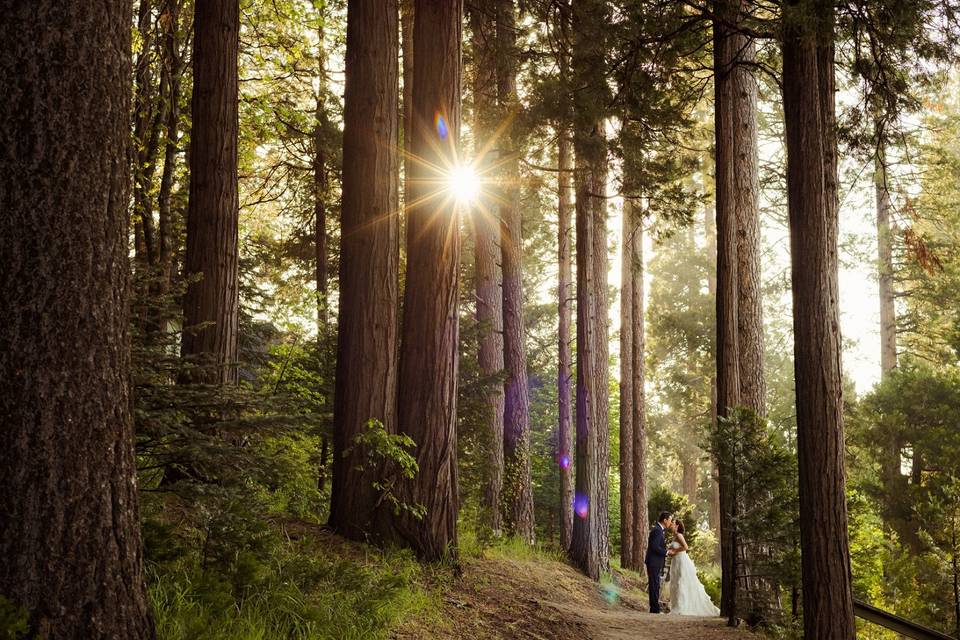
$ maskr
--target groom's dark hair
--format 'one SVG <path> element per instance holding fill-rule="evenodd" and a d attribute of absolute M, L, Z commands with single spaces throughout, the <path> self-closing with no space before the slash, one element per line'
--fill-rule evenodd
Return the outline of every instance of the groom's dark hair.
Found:
<path fill-rule="evenodd" d="M 668 512 L 664 511 L 659 514 L 659 516 L 657 522 L 662 522 L 665 520 L 669 519 L 672 515 Z"/>

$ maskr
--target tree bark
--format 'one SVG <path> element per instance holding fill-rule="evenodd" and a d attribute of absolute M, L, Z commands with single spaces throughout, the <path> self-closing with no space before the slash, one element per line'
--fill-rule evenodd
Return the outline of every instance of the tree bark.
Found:
<path fill-rule="evenodd" d="M 737 38 L 730 23 L 738 18 L 739 0 L 718 0 L 714 6 L 719 18 L 714 20 L 714 66 L 716 155 L 715 172 L 717 267 L 716 311 L 717 405 L 718 419 L 728 418 L 741 403 L 740 372 L 738 281 L 738 250 L 736 200 L 737 181 L 735 162 L 736 137 L 735 98 L 736 85 L 733 71 L 736 64 Z M 718 475 L 720 495 L 721 614 L 729 618 L 731 625 L 736 623 L 737 581 L 736 531 L 735 526 L 737 501 L 734 477 L 735 470 L 725 459 L 725 455 L 718 458 Z"/>
<path fill-rule="evenodd" d="M 894 273 L 892 253 L 893 230 L 891 224 L 891 212 L 892 208 L 887 181 L 886 160 L 882 145 L 879 150 L 874 173 L 877 219 L 878 249 L 878 265 L 880 309 L 881 371 L 884 378 L 897 367 L 896 319 L 895 304 Z"/>
<path fill-rule="evenodd" d="M 190 160 L 190 187 L 186 235 L 185 276 L 190 279 L 184 299 L 184 329 L 181 352 L 184 358 L 197 360 L 201 368 L 187 377 L 194 382 L 232 383 L 237 381 L 237 352 L 239 309 L 238 282 L 238 172 L 237 145 L 238 123 L 238 58 L 239 0 L 198 0 L 195 5 L 194 26 L 192 121 Z"/>
<path fill-rule="evenodd" d="M 404 212 L 410 205 L 412 196 L 410 191 L 411 183 L 409 177 L 412 172 L 411 144 L 413 133 L 413 104 L 412 100 L 413 84 L 414 54 L 413 34 L 414 28 L 414 0 L 399 0 L 401 15 L 402 61 L 402 107 L 403 127 L 402 131 L 403 139 L 403 173 L 404 177 L 403 186 L 403 196 Z"/>
<path fill-rule="evenodd" d="M 503 306 L 505 389 L 504 422 L 504 523 L 506 531 L 533 545 L 535 539 L 533 499 L 531 481 L 531 467 L 529 401 L 524 333 L 522 275 L 522 217 L 520 208 L 519 161 L 513 123 L 518 114 L 519 104 L 516 92 L 516 69 L 517 65 L 515 9 L 513 0 L 496 0 L 497 72 L 497 95 L 504 128 L 501 132 L 499 157 L 502 200 L 500 207 L 503 284 Z"/>
<path fill-rule="evenodd" d="M 572 66 L 574 85 L 579 88 L 574 97 L 574 145 L 577 166 L 576 175 L 577 354 L 575 519 L 570 554 L 572 561 L 594 580 L 609 568 L 608 529 L 608 468 L 609 448 L 608 408 L 608 368 L 606 202 L 607 152 L 604 131 L 604 114 L 597 109 L 607 101 L 606 88 L 598 79 L 598 70 L 604 69 L 607 8 L 603 0 L 579 0 L 572 5 L 573 33 Z"/>
<path fill-rule="evenodd" d="M 460 253 L 459 218 L 453 199 L 435 184 L 444 179 L 433 167 L 451 167 L 455 161 L 460 127 L 460 67 L 462 0 L 416 0 L 414 12 L 414 58 L 417 62 L 413 78 L 411 152 L 429 163 L 412 163 L 409 188 L 412 195 L 407 214 L 407 265 L 400 363 L 399 414 L 400 431 L 414 439 L 419 472 L 406 488 L 406 502 L 426 508 L 421 521 L 403 513 L 399 523 L 399 535 L 424 560 L 456 557 L 458 500 L 458 482 L 456 460 L 456 410 L 458 355 L 458 284 Z"/>
<path fill-rule="evenodd" d="M 698 477 L 697 459 L 685 456 L 682 462 L 682 487 L 683 493 L 689 500 L 691 504 L 696 504 L 697 499 Z"/>
<path fill-rule="evenodd" d="M 647 502 L 645 364 L 645 298 L 643 232 L 644 221 L 640 205 L 635 201 L 630 201 L 627 207 L 633 222 L 631 271 L 632 347 L 632 403 L 633 417 L 632 421 L 633 441 L 632 447 L 633 485 L 633 504 L 632 511 L 634 540 L 632 546 L 632 558 L 628 567 L 643 572 L 647 543 L 648 523 Z"/>
<path fill-rule="evenodd" d="M 833 8 L 822 0 L 792 5 L 783 34 L 783 94 L 786 132 L 788 204 L 791 243 L 799 477 L 801 553 L 803 581 L 803 610 L 805 637 L 829 640 L 855 638 L 847 528 L 836 524 L 847 522 L 845 489 L 839 322 L 837 304 L 837 175 L 834 92 Z"/>
<path fill-rule="evenodd" d="M 144 582 L 130 401 L 129 280 L 128 242 L 131 45 L 131 3 L 105 0 L 71 3 L 48 0 L 26 3 L 4 0 L 0 4 L 0 75 L 8 84 L 0 100 L 0 246 L 0 410 L 0 595 L 28 612 L 29 636 L 57 639 L 155 638 Z"/>
<path fill-rule="evenodd" d="M 477 204 L 473 207 L 474 257 L 476 287 L 476 318 L 478 326 L 478 362 L 484 382 L 487 458 L 485 502 L 492 534 L 497 538 L 502 534 L 501 500 L 504 471 L 504 413 L 505 391 L 502 379 L 504 364 L 503 308 L 499 211 L 488 194 L 482 191 Z M 497 71 L 496 64 L 496 14 L 494 2 L 474 2 L 469 10 L 472 32 L 474 59 L 474 120 L 475 162 L 478 175 L 486 177 L 493 167 L 492 140 L 496 130 Z"/>
<path fill-rule="evenodd" d="M 381 493 L 373 484 L 380 480 L 380 468 L 370 463 L 368 450 L 354 442 L 372 418 L 382 423 L 388 433 L 396 433 L 398 261 L 399 242 L 397 153 L 398 123 L 398 8 L 396 0 L 351 0 L 348 4 L 344 114 L 340 282 L 336 384 L 334 396 L 334 452 L 330 523 L 340 534 L 353 539 L 370 538 L 379 541 L 388 535 L 384 518 L 379 517 Z"/>
<path fill-rule="evenodd" d="M 755 60 L 755 48 L 753 40 L 742 34 L 734 34 L 731 45 L 738 56 L 731 70 L 733 135 L 736 145 L 732 151 L 734 189 L 732 196 L 737 228 L 737 303 L 740 403 L 760 416 L 766 416 L 766 390 L 764 370 L 764 335 L 760 254 L 760 239 L 757 116 L 757 83 L 751 66 Z M 744 2 L 739 2 L 741 14 L 748 9 Z"/>
<path fill-rule="evenodd" d="M 153 5 L 151 0 L 140 0 L 138 10 L 138 30 L 141 41 L 134 71 L 135 98 L 134 103 L 134 138 L 133 207 L 134 221 L 139 231 L 142 241 L 136 245 L 137 262 L 143 267 L 151 267 L 157 264 L 159 251 L 153 225 L 152 210 L 149 194 L 153 179 L 159 147 L 159 137 L 162 113 L 158 88 L 153 78 L 153 61 L 156 56 L 154 36 L 158 26 L 153 24 Z"/>
<path fill-rule="evenodd" d="M 621 247 L 620 335 L 620 381 L 619 452 L 621 543 L 620 548 L 621 566 L 633 568 L 633 546 L 636 535 L 634 528 L 634 470 L 633 449 L 635 436 L 634 429 L 634 405 L 633 393 L 634 387 L 633 328 L 634 324 L 633 293 L 633 236 L 635 227 L 632 200 L 628 199 L 624 202 L 622 218 Z"/>
<path fill-rule="evenodd" d="M 572 109 L 570 85 L 570 58 L 569 53 L 571 18 L 570 0 L 561 0 L 558 6 L 556 30 L 559 38 L 566 46 L 561 48 L 558 57 L 563 104 L 562 114 L 558 127 L 558 314 L 558 425 L 557 460 L 560 476 L 560 537 L 562 549 L 569 551 L 572 542 L 574 486 L 573 468 L 574 454 L 574 435 L 573 418 L 571 329 L 574 295 L 571 244 L 574 240 L 572 223 L 574 184 L 573 142 L 571 133 Z"/>
<path fill-rule="evenodd" d="M 315 100 L 312 168 L 313 174 L 314 224 L 314 247 L 317 347 L 319 351 L 324 349 L 332 333 L 329 323 L 327 210 L 326 206 L 328 191 L 326 143 L 325 137 L 328 123 L 326 102 L 327 86 L 325 29 L 327 17 L 326 4 L 314 3 L 318 13 L 318 33 L 317 70 L 318 86 Z M 327 479 L 330 443 L 326 430 L 321 435 L 320 456 L 318 474 L 318 490 L 324 492 Z M 324 403 L 329 405 L 331 399 L 327 391 L 322 391 Z M 392 246 L 398 247 L 399 235 L 395 234 Z M 396 205 L 396 188 L 393 201 Z M 394 349 L 397 347 L 394 333 Z M 397 301 L 397 293 L 392 300 Z M 400 165 L 397 161 L 395 169 Z"/>
<path fill-rule="evenodd" d="M 158 198 L 158 242 L 160 273 L 158 293 L 162 296 L 167 294 L 172 284 L 173 272 L 173 227 L 171 199 L 179 149 L 180 87 L 183 71 L 183 64 L 180 49 L 180 0 L 166 0 L 163 10 L 163 67 L 161 81 L 164 105 L 164 160 Z"/>

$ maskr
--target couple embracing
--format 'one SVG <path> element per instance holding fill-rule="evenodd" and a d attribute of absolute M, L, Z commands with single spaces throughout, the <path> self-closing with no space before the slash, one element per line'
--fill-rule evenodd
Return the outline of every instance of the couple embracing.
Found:
<path fill-rule="evenodd" d="M 661 613 L 660 606 L 661 576 L 667 557 L 671 557 L 670 578 L 670 613 L 682 615 L 705 616 L 719 616 L 719 611 L 707 594 L 697 575 L 695 565 L 687 553 L 688 547 L 683 535 L 684 529 L 681 520 L 673 518 L 669 512 L 661 512 L 657 522 L 650 531 L 645 561 L 649 582 L 649 609 L 651 613 Z M 666 531 L 673 533 L 673 541 L 668 547 L 666 543 Z"/>

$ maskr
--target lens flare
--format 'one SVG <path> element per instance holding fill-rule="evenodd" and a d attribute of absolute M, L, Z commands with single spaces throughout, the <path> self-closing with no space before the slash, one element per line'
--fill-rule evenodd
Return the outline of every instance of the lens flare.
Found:
<path fill-rule="evenodd" d="M 480 181 L 470 165 L 457 165 L 452 168 L 448 175 L 448 187 L 450 191 L 457 200 L 464 203 L 469 203 L 476 202 L 479 196 L 481 188 Z"/>
<path fill-rule="evenodd" d="M 586 519 L 589 513 L 589 501 L 588 497 L 581 494 L 577 494 L 574 499 L 574 510 L 578 517 L 582 519 Z"/>
<path fill-rule="evenodd" d="M 571 464 L 571 460 L 569 454 L 562 454 L 559 459 L 559 464 L 562 469 L 566 469 L 570 468 Z"/>
<path fill-rule="evenodd" d="M 446 140 L 448 133 L 448 129 L 447 124 L 444 117 L 440 112 L 435 112 L 435 127 L 439 136 L 442 140 Z"/>
<path fill-rule="evenodd" d="M 620 588 L 611 578 L 604 578 L 600 585 L 601 596 L 610 604 L 616 603 L 620 596 Z"/>

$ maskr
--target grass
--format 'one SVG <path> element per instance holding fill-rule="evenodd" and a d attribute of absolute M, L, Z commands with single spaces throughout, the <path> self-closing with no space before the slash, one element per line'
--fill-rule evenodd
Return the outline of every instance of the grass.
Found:
<path fill-rule="evenodd" d="M 392 626 L 407 618 L 437 615 L 440 590 L 425 586 L 429 581 L 420 566 L 409 553 L 396 551 L 341 554 L 342 549 L 323 549 L 312 546 L 286 550 L 283 557 L 274 559 L 270 566 L 260 572 L 257 580 L 238 591 L 224 576 L 205 574 L 193 566 L 154 568 L 149 590 L 156 617 L 158 636 L 161 640 L 306 640 L 336 639 L 349 640 L 386 638 Z"/>

